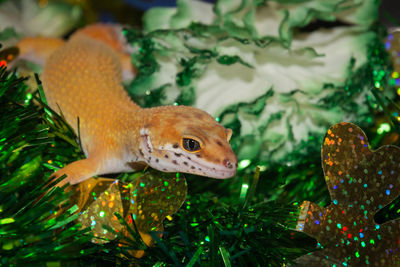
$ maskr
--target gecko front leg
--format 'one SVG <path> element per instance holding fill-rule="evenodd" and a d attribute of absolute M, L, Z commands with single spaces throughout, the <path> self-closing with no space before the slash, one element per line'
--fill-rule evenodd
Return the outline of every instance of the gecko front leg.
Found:
<path fill-rule="evenodd" d="M 67 177 L 58 183 L 56 186 L 61 187 L 68 183 L 72 185 L 83 181 L 93 176 L 98 174 L 99 167 L 99 160 L 95 158 L 89 158 L 91 157 L 73 162 L 69 164 L 63 168 L 55 172 L 50 178 L 56 179 L 60 177 L 65 174 Z"/>

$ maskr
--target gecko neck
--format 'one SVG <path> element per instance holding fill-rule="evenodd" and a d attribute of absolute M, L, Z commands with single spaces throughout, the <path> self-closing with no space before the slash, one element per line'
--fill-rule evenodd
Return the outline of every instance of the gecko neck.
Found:
<path fill-rule="evenodd" d="M 117 117 L 122 121 L 117 125 L 122 125 L 122 129 L 115 129 L 120 132 L 124 141 L 122 144 L 125 148 L 121 150 L 125 152 L 121 156 L 123 161 L 125 161 L 131 165 L 135 165 L 128 162 L 148 162 L 142 150 L 142 144 L 141 131 L 146 128 L 150 121 L 150 115 L 147 108 L 142 108 L 131 100 L 131 103 L 124 108 L 124 115 Z M 138 168 L 133 167 L 134 170 Z"/>

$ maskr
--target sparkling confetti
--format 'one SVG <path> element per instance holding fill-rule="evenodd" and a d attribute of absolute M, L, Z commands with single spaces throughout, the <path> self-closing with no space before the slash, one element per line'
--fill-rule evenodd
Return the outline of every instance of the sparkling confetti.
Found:
<path fill-rule="evenodd" d="M 245 168 L 251 164 L 251 161 L 246 159 L 247 160 L 241 160 L 238 165 L 238 170 L 244 169 Z"/>
<path fill-rule="evenodd" d="M 386 132 L 390 132 L 391 128 L 389 123 L 382 123 L 377 130 L 378 135 L 379 134 L 382 134 Z"/>
<path fill-rule="evenodd" d="M 328 207 L 324 208 L 308 201 L 303 202 L 296 230 L 302 231 L 315 238 L 325 248 L 304 256 L 297 259 L 298 262 L 306 262 L 313 257 L 321 260 L 321 266 L 343 266 L 395 266 L 400 260 L 398 237 L 400 233 L 400 220 L 389 221 L 381 225 L 375 223 L 374 216 L 377 211 L 391 202 L 400 194 L 399 178 L 397 174 L 400 170 L 400 148 L 393 146 L 384 146 L 375 151 L 368 149 L 367 138 L 360 128 L 350 123 L 343 123 L 332 126 L 326 135 L 322 150 L 322 163 L 328 188 L 331 196 L 332 202 Z M 340 187 L 336 187 L 342 179 L 346 177 Z M 351 177 L 355 177 L 357 182 L 350 182 Z"/>

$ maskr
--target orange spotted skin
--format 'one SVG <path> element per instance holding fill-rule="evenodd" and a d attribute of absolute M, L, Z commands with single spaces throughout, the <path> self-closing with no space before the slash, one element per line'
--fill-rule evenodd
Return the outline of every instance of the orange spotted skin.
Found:
<path fill-rule="evenodd" d="M 146 109 L 142 109 L 131 100 L 122 86 L 121 62 L 117 52 L 104 43 L 81 34 L 73 38 L 54 52 L 46 61 L 41 78 L 49 106 L 56 111 L 61 113 L 74 130 L 78 134 L 78 117 L 81 144 L 87 158 L 73 162 L 55 173 L 56 178 L 66 173 L 67 177 L 59 185 L 66 183 L 76 184 L 95 175 L 131 171 L 144 163 L 158 170 L 168 172 L 183 172 L 218 178 L 230 178 L 236 173 L 237 159 L 229 144 L 231 130 L 225 128 L 216 122 L 214 118 L 205 112 L 192 107 L 178 106 L 166 106 Z M 188 151 L 183 144 L 184 137 L 199 141 L 200 149 L 196 151 Z"/>
<path fill-rule="evenodd" d="M 130 54 L 129 47 L 121 33 L 122 31 L 122 26 L 113 24 L 96 23 L 87 26 L 79 30 L 71 36 L 71 40 L 77 37 L 84 36 L 89 37 L 93 39 L 99 40 L 111 47 L 117 53 L 123 68 L 123 74 L 124 80 L 130 80 L 137 74 L 137 70 L 133 66 L 131 60 Z"/>

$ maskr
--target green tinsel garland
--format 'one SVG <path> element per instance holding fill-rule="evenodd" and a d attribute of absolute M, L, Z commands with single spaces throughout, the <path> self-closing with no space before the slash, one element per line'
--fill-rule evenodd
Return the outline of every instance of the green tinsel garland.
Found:
<path fill-rule="evenodd" d="M 59 139 L 55 146 L 56 135 L 62 136 L 66 134 L 66 126 L 62 122 L 53 120 L 46 116 L 43 110 L 34 105 L 32 94 L 27 92 L 27 88 L 23 83 L 23 79 L 17 78 L 15 74 L 7 72 L 4 68 L 0 68 L 0 146 L 1 150 L 0 165 L 0 246 L 1 264 L 8 265 L 20 264 L 27 262 L 43 261 L 44 256 L 51 260 L 57 260 L 61 258 L 76 257 L 72 254 L 61 251 L 85 243 L 89 240 L 88 236 L 83 234 L 88 230 L 80 230 L 69 223 L 78 216 L 73 214 L 73 208 L 55 218 L 54 214 L 59 210 L 58 204 L 68 198 L 58 190 L 54 190 L 45 196 L 42 195 L 48 190 L 46 186 L 46 178 L 49 172 L 43 165 L 57 154 L 71 153 L 75 149 Z M 66 239 L 73 242 L 64 243 Z"/>

